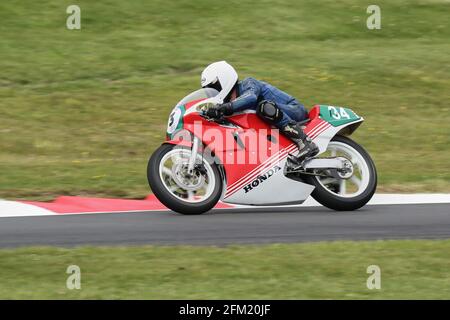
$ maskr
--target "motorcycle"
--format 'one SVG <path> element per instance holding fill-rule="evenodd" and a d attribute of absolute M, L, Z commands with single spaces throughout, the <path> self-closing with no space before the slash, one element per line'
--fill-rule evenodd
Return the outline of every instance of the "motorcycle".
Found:
<path fill-rule="evenodd" d="M 220 200 L 225 203 L 258 206 L 275 206 L 301 204 L 310 196 L 323 205 L 333 210 L 344 211 L 355 210 L 365 205 L 371 198 L 375 192 L 377 184 L 377 172 L 373 161 L 365 149 L 348 137 L 360 126 L 364 119 L 349 108 L 326 105 L 316 105 L 309 111 L 309 118 L 302 123 L 305 132 L 319 147 L 320 153 L 316 157 L 306 160 L 300 168 L 293 167 L 289 159 L 298 152 L 297 147 L 291 140 L 279 133 L 277 129 L 261 119 L 254 111 L 249 110 L 218 119 L 210 119 L 204 114 L 207 108 L 222 102 L 219 92 L 211 88 L 205 88 L 196 91 L 183 98 L 174 108 L 169 117 L 166 139 L 154 152 L 148 162 L 147 177 L 151 189 L 160 202 L 172 210 L 182 214 L 201 214 L 213 208 Z"/>

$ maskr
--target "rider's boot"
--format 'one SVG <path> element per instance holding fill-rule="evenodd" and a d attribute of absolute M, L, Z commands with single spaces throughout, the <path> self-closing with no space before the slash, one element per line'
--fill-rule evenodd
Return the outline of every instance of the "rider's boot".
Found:
<path fill-rule="evenodd" d="M 299 124 L 295 122 L 289 122 L 288 124 L 281 128 L 282 132 L 293 141 L 296 143 L 299 150 L 299 154 L 295 156 L 291 154 L 288 158 L 288 163 L 292 169 L 296 169 L 301 168 L 305 160 L 307 160 L 315 156 L 319 153 L 319 149 L 315 143 L 306 135 Z"/>

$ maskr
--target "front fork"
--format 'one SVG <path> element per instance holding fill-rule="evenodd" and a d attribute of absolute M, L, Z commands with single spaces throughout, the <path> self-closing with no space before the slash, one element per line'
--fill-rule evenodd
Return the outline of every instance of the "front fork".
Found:
<path fill-rule="evenodd" d="M 193 172 L 193 171 L 196 161 L 199 145 L 200 139 L 194 136 L 192 145 L 191 154 L 188 164 L 188 171 L 191 175 Z"/>

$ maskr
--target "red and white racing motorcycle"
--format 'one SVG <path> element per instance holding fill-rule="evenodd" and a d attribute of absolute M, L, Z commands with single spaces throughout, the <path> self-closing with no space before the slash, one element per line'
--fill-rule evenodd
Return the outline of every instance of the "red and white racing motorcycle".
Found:
<path fill-rule="evenodd" d="M 309 111 L 309 118 L 304 123 L 304 132 L 319 146 L 320 154 L 316 157 L 306 161 L 301 169 L 292 169 L 287 160 L 288 156 L 298 152 L 295 144 L 261 119 L 252 111 L 234 114 L 219 120 L 212 120 L 203 116 L 205 109 L 222 101 L 215 89 L 205 88 L 196 91 L 187 96 L 176 105 L 169 117 L 166 141 L 154 152 L 149 161 L 147 171 L 149 184 L 156 197 L 170 209 L 183 214 L 201 214 L 213 208 L 219 200 L 227 203 L 247 205 L 264 206 L 302 204 L 310 195 L 325 207 L 337 210 L 355 210 L 365 205 L 371 198 L 376 190 L 377 180 L 376 168 L 369 154 L 358 144 L 348 137 L 362 123 L 364 119 L 348 108 L 324 105 L 316 105 Z"/>

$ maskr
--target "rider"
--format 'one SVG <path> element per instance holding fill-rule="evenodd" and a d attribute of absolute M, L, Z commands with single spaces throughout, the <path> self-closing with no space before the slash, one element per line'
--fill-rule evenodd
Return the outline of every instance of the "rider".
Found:
<path fill-rule="evenodd" d="M 211 118 L 219 118 L 223 115 L 229 116 L 235 112 L 239 112 L 248 109 L 255 110 L 258 115 L 271 124 L 280 129 L 282 133 L 296 143 L 300 152 L 294 159 L 300 166 L 305 159 L 313 157 L 318 154 L 319 150 L 317 146 L 303 131 L 298 122 L 305 120 L 308 116 L 307 112 L 304 106 L 293 97 L 271 85 L 265 82 L 250 77 L 238 82 L 238 74 L 232 66 L 224 61 L 219 61 L 211 64 L 204 69 L 201 76 L 201 86 L 215 88 L 224 99 L 224 103 L 208 109 L 205 114 Z"/>

